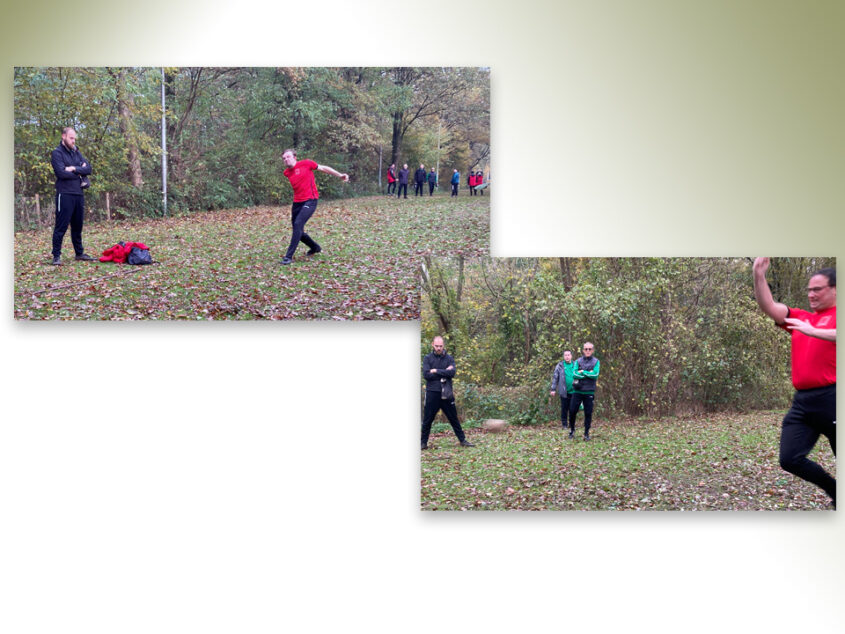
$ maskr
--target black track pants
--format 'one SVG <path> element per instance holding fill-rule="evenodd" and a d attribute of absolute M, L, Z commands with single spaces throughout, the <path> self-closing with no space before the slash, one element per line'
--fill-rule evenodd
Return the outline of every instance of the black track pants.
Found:
<path fill-rule="evenodd" d="M 84 195 L 56 193 L 56 206 L 55 223 L 52 241 L 52 256 L 61 256 L 63 238 L 69 226 L 71 230 L 71 239 L 76 256 L 84 254 L 82 239 L 82 234 L 84 214 Z"/>
<path fill-rule="evenodd" d="M 835 397 L 835 384 L 827 387 L 796 391 L 791 408 L 783 419 L 780 446 L 780 464 L 783 469 L 822 488 L 835 503 L 835 479 L 815 462 L 807 458 L 821 435 L 826 436 L 835 455 L 836 414 Z"/>
<path fill-rule="evenodd" d="M 585 435 L 589 433 L 591 425 L 594 401 L 594 394 L 586 394 L 572 393 L 569 412 L 569 423 L 570 431 L 574 433 L 576 417 L 582 402 L 584 406 L 584 429 Z"/>
<path fill-rule="evenodd" d="M 422 423 L 421 444 L 427 444 L 433 422 L 438 412 L 442 410 L 450 423 L 455 434 L 460 442 L 465 441 L 465 435 L 460 424 L 457 414 L 454 398 L 450 399 L 441 399 L 441 392 L 426 391 L 425 396 L 425 402 L 423 419 Z"/>
<path fill-rule="evenodd" d="M 317 199 L 311 199 L 306 201 L 297 203 L 293 203 L 291 213 L 292 232 L 290 244 L 286 253 L 286 257 L 292 258 L 300 241 L 307 245 L 310 249 L 317 250 L 319 246 L 304 230 L 305 225 L 315 211 L 317 206 Z"/>

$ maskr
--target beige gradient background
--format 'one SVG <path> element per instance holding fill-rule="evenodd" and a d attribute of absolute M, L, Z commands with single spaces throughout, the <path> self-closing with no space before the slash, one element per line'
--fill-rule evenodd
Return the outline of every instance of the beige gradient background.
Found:
<path fill-rule="evenodd" d="M 843 174 L 845 170 L 842 2 L 500 2 L 354 3 L 168 2 L 71 4 L 36 0 L 4 8 L 0 37 L 1 179 L 6 220 L 3 226 L 2 416 L 0 445 L 0 630 L 7 632 L 330 632 L 529 631 L 779 632 L 801 628 L 820 633 L 843 631 L 843 513 L 777 514 L 421 514 L 418 510 L 418 324 L 402 324 L 31 324 L 12 321 L 12 70 L 15 65 L 490 65 L 493 92 L 492 255 L 843 255 Z M 132 379 L 114 370 L 115 359 L 143 358 L 151 375 Z"/>

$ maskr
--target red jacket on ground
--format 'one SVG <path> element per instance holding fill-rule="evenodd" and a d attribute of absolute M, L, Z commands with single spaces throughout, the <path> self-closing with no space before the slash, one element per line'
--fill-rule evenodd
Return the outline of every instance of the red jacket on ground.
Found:
<path fill-rule="evenodd" d="M 133 247 L 137 247 L 140 249 L 145 250 L 149 248 L 144 243 L 134 242 L 127 242 L 123 245 L 117 244 L 104 251 L 99 259 L 100 262 L 107 262 L 112 261 L 116 263 L 126 263 L 127 258 Z"/>

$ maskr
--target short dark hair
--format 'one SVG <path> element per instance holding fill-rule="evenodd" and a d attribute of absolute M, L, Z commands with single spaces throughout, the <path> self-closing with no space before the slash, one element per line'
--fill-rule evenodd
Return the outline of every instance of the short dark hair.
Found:
<path fill-rule="evenodd" d="M 825 276 L 828 280 L 828 284 L 832 287 L 836 288 L 836 273 L 835 268 L 831 267 L 827 267 L 819 270 L 814 273 L 813 276 L 818 275 Z"/>

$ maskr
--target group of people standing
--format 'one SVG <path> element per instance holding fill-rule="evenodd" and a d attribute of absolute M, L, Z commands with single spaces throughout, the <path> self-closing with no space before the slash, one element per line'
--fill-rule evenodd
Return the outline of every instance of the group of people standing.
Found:
<path fill-rule="evenodd" d="M 395 194 L 399 198 L 408 198 L 408 187 L 410 175 L 409 167 L 406 162 L 397 172 L 395 164 L 391 164 L 387 170 L 387 195 Z M 429 196 L 433 196 L 434 191 L 438 184 L 438 175 L 434 166 L 427 172 L 424 164 L 420 164 L 419 168 L 413 173 L 414 196 L 424 196 L 425 183 L 428 184 Z M 470 172 L 467 179 L 470 195 L 483 194 L 483 189 L 477 188 L 484 183 L 483 171 Z M 460 179 L 460 173 L 457 169 L 453 169 L 453 173 L 450 180 L 452 196 L 457 196 Z"/>
<path fill-rule="evenodd" d="M 571 350 L 565 350 L 562 359 L 555 368 L 552 378 L 550 392 L 551 396 L 559 395 L 561 406 L 561 424 L 564 429 L 569 428 L 569 438 L 574 440 L 575 423 L 578 412 L 583 404 L 584 414 L 584 440 L 589 442 L 597 378 L 600 372 L 600 362 L 594 355 L 594 345 L 590 342 L 585 342 L 582 348 L 582 356 L 573 361 Z"/>
<path fill-rule="evenodd" d="M 585 419 L 584 441 L 589 441 L 596 384 L 600 371 L 600 362 L 594 355 L 594 344 L 587 341 L 583 346 L 583 354 L 573 362 L 571 350 L 564 351 L 563 359 L 556 367 L 552 378 L 551 395 L 558 394 L 561 400 L 561 422 L 564 428 L 569 427 L 569 438 L 574 439 L 575 422 L 578 412 L 583 404 Z M 452 381 L 456 373 L 455 359 L 445 351 L 443 338 L 437 335 L 432 341 L 432 351 L 423 359 L 423 377 L 426 383 L 425 400 L 421 431 L 421 450 L 426 450 L 433 422 L 438 412 L 443 411 L 462 447 L 474 447 L 467 439 L 458 418 Z"/>

